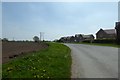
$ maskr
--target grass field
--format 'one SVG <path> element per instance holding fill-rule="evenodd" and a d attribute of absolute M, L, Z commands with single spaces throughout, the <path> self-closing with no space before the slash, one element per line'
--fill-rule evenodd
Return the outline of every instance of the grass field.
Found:
<path fill-rule="evenodd" d="M 115 44 L 111 44 L 103 43 L 105 44 L 99 43 L 85 43 L 81 42 L 80 44 L 86 44 L 91 45 L 102 46 L 106 46 L 113 47 L 120 48 L 120 45 Z"/>
<path fill-rule="evenodd" d="M 2 77 L 5 78 L 70 78 L 71 74 L 71 60 L 70 49 L 66 46 L 62 44 L 56 43 L 49 43 L 49 45 L 48 49 L 47 49 L 33 53 L 30 54 L 23 57 L 20 57 L 13 60 L 9 62 L 2 65 L 3 72 Z"/>

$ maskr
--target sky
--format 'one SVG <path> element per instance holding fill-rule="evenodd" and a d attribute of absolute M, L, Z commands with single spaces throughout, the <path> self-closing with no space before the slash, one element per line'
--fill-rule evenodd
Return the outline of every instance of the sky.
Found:
<path fill-rule="evenodd" d="M 71 36 L 77 34 L 92 34 L 95 36 L 96 33 L 100 28 L 105 29 L 114 29 L 115 25 L 115 22 L 118 21 L 118 3 L 116 2 L 3 2 L 2 5 L 2 38 L 7 38 L 10 40 L 14 39 L 17 40 L 32 40 L 34 36 L 40 36 L 40 32 L 43 32 L 44 34 L 44 39 L 47 40 L 54 40 L 64 36 Z"/>

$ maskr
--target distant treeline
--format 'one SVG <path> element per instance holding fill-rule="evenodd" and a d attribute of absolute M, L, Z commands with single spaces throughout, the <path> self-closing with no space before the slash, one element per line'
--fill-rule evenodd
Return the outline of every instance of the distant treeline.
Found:
<path fill-rule="evenodd" d="M 5 38 L 1 39 L 0 37 L 0 41 L 5 42 L 51 42 L 46 40 L 41 41 L 38 39 L 39 40 L 33 39 L 33 41 L 31 40 L 10 40 L 7 38 Z"/>

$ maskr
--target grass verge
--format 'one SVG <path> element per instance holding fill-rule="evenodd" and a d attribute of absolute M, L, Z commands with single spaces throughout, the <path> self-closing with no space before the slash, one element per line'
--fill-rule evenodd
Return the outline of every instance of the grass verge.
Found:
<path fill-rule="evenodd" d="M 32 53 L 29 55 L 25 55 L 27 56 L 17 58 L 9 62 L 2 65 L 2 70 L 3 70 L 2 74 L 2 78 L 70 78 L 71 74 L 71 60 L 70 49 L 66 46 L 62 44 L 56 43 L 48 43 L 49 45 L 48 49 L 47 49 L 40 51 Z"/>
<path fill-rule="evenodd" d="M 99 43 L 85 43 L 81 42 L 80 44 L 86 44 L 91 45 L 102 46 L 106 46 L 113 47 L 120 48 L 120 45 L 114 44 L 110 43 L 112 44 L 103 43 L 105 44 Z"/>

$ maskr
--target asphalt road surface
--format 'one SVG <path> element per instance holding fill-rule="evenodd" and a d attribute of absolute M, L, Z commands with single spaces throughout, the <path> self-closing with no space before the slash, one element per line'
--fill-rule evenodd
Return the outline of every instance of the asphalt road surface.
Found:
<path fill-rule="evenodd" d="M 72 51 L 71 50 L 72 62 L 72 74 L 71 78 L 118 78 L 118 48 L 109 47 L 99 46 L 95 46 L 80 44 L 64 44 L 67 45 Z"/>

